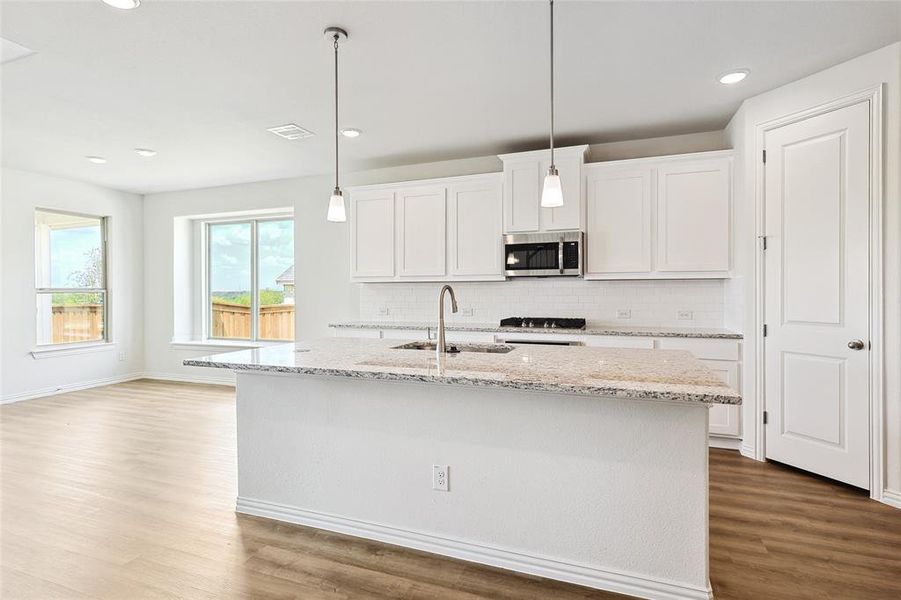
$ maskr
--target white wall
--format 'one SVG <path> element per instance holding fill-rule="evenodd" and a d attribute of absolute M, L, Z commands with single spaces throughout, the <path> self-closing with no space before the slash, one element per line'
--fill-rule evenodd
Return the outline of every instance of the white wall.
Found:
<path fill-rule="evenodd" d="M 65 179 L 5 168 L 2 172 L 2 274 L 2 339 L 0 351 L 0 393 L 5 402 L 79 387 L 92 382 L 109 381 L 139 375 L 143 370 L 143 283 L 141 271 L 143 243 L 142 200 L 140 196 Z M 35 347 L 36 314 L 34 252 L 34 211 L 36 207 L 84 213 L 109 217 L 109 270 L 111 329 L 114 346 L 104 351 L 35 360 L 29 352 Z"/>
<path fill-rule="evenodd" d="M 753 335 L 756 295 L 754 276 L 756 247 L 755 210 L 755 175 L 758 157 L 755 136 L 756 125 L 819 105 L 884 82 L 884 220 L 885 336 L 886 477 L 888 489 L 901 495 L 901 360 L 901 206 L 901 43 L 896 43 L 745 101 L 726 129 L 727 140 L 736 150 L 736 267 L 740 277 L 727 284 L 726 298 L 735 298 L 738 311 L 727 311 L 727 325 L 733 317 L 746 335 L 743 369 L 743 396 L 748 400 L 756 397 L 757 366 L 754 359 L 756 347 Z M 753 402 L 745 402 L 743 415 L 744 429 L 743 452 L 754 455 L 757 420 Z"/>
<path fill-rule="evenodd" d="M 462 282 L 453 284 L 460 310 L 457 314 L 447 313 L 448 323 L 497 323 L 501 318 L 515 316 L 552 317 L 581 317 L 593 324 L 676 327 L 723 327 L 723 280 L 673 281 L 587 281 L 576 278 L 524 278 L 499 282 Z M 437 296 L 441 283 L 373 283 L 360 285 L 360 319 L 366 321 L 437 321 Z M 678 320 L 677 311 L 692 311 L 692 320 Z M 619 319 L 616 312 L 621 309 L 630 310 L 630 319 Z M 388 308 L 387 316 L 380 313 L 382 308 Z"/>

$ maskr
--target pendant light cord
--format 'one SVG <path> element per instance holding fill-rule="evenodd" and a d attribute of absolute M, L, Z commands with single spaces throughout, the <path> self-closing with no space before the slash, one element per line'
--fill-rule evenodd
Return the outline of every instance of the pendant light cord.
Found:
<path fill-rule="evenodd" d="M 555 167 L 554 160 L 554 70 L 554 0 L 550 0 L 550 90 L 550 134 L 551 168 Z"/>
<path fill-rule="evenodd" d="M 335 105 L 335 190 L 339 190 L 339 177 L 338 173 L 339 157 L 339 147 L 338 102 L 338 56 L 339 36 L 336 32 L 334 36 L 334 71 Z"/>

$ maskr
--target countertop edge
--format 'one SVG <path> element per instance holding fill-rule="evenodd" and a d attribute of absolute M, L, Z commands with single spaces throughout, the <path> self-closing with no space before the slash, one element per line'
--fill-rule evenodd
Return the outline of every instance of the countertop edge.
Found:
<path fill-rule="evenodd" d="M 741 405 L 741 397 L 737 395 L 657 391 L 627 390 L 602 386 L 567 385 L 548 383 L 515 381 L 511 382 L 465 377 L 439 377 L 401 373 L 322 368 L 318 367 L 292 367 L 238 363 L 228 363 L 198 359 L 185 359 L 182 365 L 189 366 L 226 369 L 235 371 L 330 376 L 387 381 L 403 381 L 445 385 L 457 385 L 487 388 L 498 388 L 540 392 L 620 399 L 653 401 L 685 404 L 720 405 Z"/>
<path fill-rule="evenodd" d="M 557 334 L 568 335 L 620 336 L 627 337 L 706 339 L 722 339 L 743 340 L 743 334 L 727 331 L 717 332 L 701 331 L 697 332 L 668 330 L 664 327 L 656 331 L 649 331 L 621 329 L 606 329 L 602 327 L 589 327 L 583 330 L 573 329 L 555 329 L 533 328 L 498 327 L 458 324 L 446 324 L 445 331 L 499 333 Z M 365 322 L 337 322 L 328 324 L 328 328 L 337 329 L 396 330 L 425 330 L 436 326 L 431 326 L 418 323 L 387 323 Z"/>

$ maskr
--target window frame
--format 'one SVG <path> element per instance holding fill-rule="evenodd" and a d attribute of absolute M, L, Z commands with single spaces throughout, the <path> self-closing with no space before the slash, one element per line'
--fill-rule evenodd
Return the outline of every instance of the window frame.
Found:
<path fill-rule="evenodd" d="M 46 287 L 39 287 L 35 281 L 34 291 L 36 305 L 40 295 L 60 293 L 98 293 L 102 295 L 103 301 L 103 335 L 102 339 L 70 342 L 42 343 L 38 340 L 38 328 L 36 322 L 34 329 L 36 350 L 42 351 L 65 348 L 76 348 L 82 346 L 89 346 L 112 343 L 111 310 L 111 299 L 109 275 L 109 216 L 63 210 L 53 208 L 35 207 L 34 211 L 35 215 L 40 212 L 99 220 L 101 229 L 101 242 L 102 264 L 101 274 L 103 286 L 99 288 L 89 287 L 68 288 Z M 33 272 L 37 274 L 37 253 L 33 257 Z"/>
<path fill-rule="evenodd" d="M 258 216 L 241 216 L 216 219 L 206 219 L 202 221 L 202 243 L 203 255 L 201 267 L 203 272 L 203 282 L 201 300 L 203 304 L 203 340 L 210 342 L 219 342 L 263 344 L 291 343 L 295 340 L 293 331 L 291 340 L 269 340 L 259 338 L 259 306 L 258 229 L 259 223 L 275 221 L 290 221 L 294 227 L 294 213 L 277 213 Z M 251 303 L 250 307 L 251 323 L 251 334 L 249 338 L 229 338 L 212 336 L 212 271 L 210 264 L 212 253 L 210 227 L 222 224 L 249 224 L 251 228 L 250 245 L 251 275 Z"/>

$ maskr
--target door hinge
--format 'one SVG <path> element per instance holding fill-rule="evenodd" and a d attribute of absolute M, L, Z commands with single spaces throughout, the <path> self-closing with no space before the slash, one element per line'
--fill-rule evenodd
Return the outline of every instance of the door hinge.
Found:
<path fill-rule="evenodd" d="M 768 411 L 764 411 L 763 414 L 763 424 L 768 424 Z"/>
<path fill-rule="evenodd" d="M 765 148 L 762 152 L 762 161 L 765 165 L 766 161 L 766 152 Z"/>
<path fill-rule="evenodd" d="M 763 327 L 763 337 L 766 337 L 768 332 L 768 329 L 766 324 L 764 324 Z"/>

